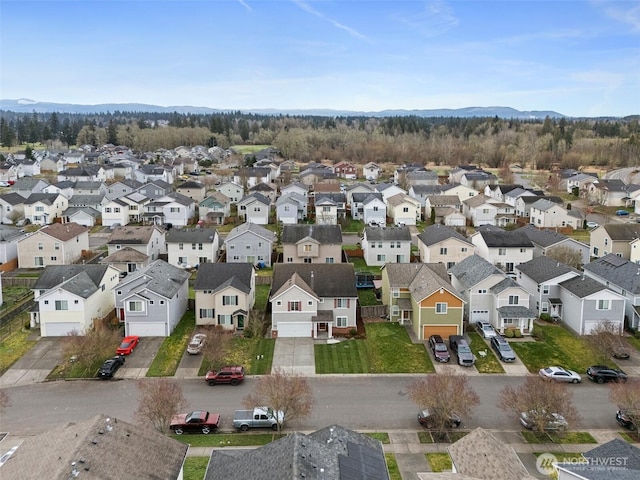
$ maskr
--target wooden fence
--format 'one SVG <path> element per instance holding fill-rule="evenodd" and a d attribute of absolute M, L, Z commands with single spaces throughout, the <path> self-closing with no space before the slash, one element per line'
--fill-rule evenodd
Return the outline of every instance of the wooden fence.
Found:
<path fill-rule="evenodd" d="M 384 305 L 378 305 L 374 306 L 360 306 L 360 310 L 362 318 L 367 318 L 378 317 L 383 318 L 387 316 L 389 312 L 388 311 L 388 306 Z"/>

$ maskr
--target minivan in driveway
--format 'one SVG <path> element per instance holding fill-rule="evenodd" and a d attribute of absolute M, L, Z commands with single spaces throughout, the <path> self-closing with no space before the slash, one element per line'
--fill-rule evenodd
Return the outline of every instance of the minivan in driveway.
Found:
<path fill-rule="evenodd" d="M 499 358 L 504 362 L 510 363 L 515 361 L 516 357 L 514 352 L 507 341 L 504 337 L 498 335 L 491 338 L 491 346 L 496 352 Z"/>
<path fill-rule="evenodd" d="M 458 364 L 462 366 L 473 366 L 476 360 L 475 356 L 472 352 L 469 345 L 466 340 L 462 335 L 450 335 L 449 338 L 449 345 L 451 350 L 455 353 L 458 360 Z"/>

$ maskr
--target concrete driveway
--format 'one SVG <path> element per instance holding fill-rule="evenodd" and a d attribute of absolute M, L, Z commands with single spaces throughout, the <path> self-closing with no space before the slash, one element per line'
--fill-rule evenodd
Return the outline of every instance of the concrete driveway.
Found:
<path fill-rule="evenodd" d="M 314 340 L 311 338 L 277 338 L 275 344 L 272 366 L 272 370 L 276 368 L 280 368 L 286 372 L 307 376 L 315 374 Z"/>
<path fill-rule="evenodd" d="M 23 385 L 42 382 L 59 363 L 62 357 L 62 343 L 60 338 L 50 337 L 52 338 L 40 338 L 38 342 L 9 369 L 0 379 L 0 386 L 10 386 Z"/>
<path fill-rule="evenodd" d="M 164 340 L 164 337 L 141 337 L 139 343 L 130 355 L 126 356 L 125 364 L 115 373 L 115 378 L 135 378 L 144 377 L 155 357 L 160 346 Z"/>

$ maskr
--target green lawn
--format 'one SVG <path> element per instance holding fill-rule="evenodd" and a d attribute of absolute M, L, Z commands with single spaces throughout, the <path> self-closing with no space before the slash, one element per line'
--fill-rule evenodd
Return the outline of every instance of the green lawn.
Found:
<path fill-rule="evenodd" d="M 254 309 L 264 312 L 266 308 L 271 285 L 268 284 L 264 285 L 256 285 L 256 291 L 255 298 Z"/>
<path fill-rule="evenodd" d="M 598 443 L 589 432 L 545 432 L 523 431 L 521 433 L 526 442 L 530 444 L 543 444 L 547 443 L 570 444 L 591 444 Z"/>
<path fill-rule="evenodd" d="M 262 446 L 283 437 L 287 434 L 269 433 L 262 433 L 258 434 L 246 433 L 237 433 L 217 433 L 209 435 L 193 434 L 176 435 L 170 434 L 169 437 L 194 447 L 234 447 L 257 446 Z"/>
<path fill-rule="evenodd" d="M 559 325 L 535 323 L 534 331 L 540 340 L 533 342 L 509 342 L 513 349 L 531 373 L 537 373 L 540 369 L 551 365 L 556 366 L 562 366 L 582 374 L 591 365 L 602 363 L 606 364 L 610 363 L 607 358 L 602 358 L 591 348 L 586 339 L 578 337 L 565 328 Z"/>
<path fill-rule="evenodd" d="M 435 370 L 423 345 L 412 343 L 405 328 L 397 323 L 381 322 L 366 325 L 367 338 L 363 340 L 346 340 L 336 344 L 315 344 L 315 351 L 316 373 L 433 373 Z"/>
<path fill-rule="evenodd" d="M 372 433 L 367 433 L 366 435 L 378 440 L 382 443 L 385 444 L 390 444 L 389 434 L 385 432 L 370 432 Z"/>
<path fill-rule="evenodd" d="M 207 464 L 208 466 L 209 457 L 185 457 L 183 476 L 184 480 L 203 480 L 206 472 Z"/>
<path fill-rule="evenodd" d="M 195 325 L 195 312 L 192 310 L 187 310 L 182 318 L 169 337 L 165 338 L 158 351 L 146 375 L 148 377 L 154 377 L 173 376 L 175 373 L 189 341 Z"/>
<path fill-rule="evenodd" d="M 342 227 L 342 233 L 361 233 L 364 229 L 364 222 L 359 220 L 355 220 L 350 218 L 346 218 L 348 219 L 341 220 L 340 223 Z"/>
<path fill-rule="evenodd" d="M 470 343 L 470 347 L 476 358 L 476 367 L 479 373 L 505 373 L 504 369 L 499 361 L 496 357 L 493 352 L 479 334 L 475 332 L 468 332 L 465 334 L 469 337 Z M 480 351 L 486 351 L 486 355 L 484 358 L 478 353 Z"/>
<path fill-rule="evenodd" d="M 361 306 L 371 306 L 380 305 L 380 303 L 377 299 L 375 295 L 375 290 L 372 288 L 362 288 L 358 289 L 358 293 L 359 301 Z"/>
<path fill-rule="evenodd" d="M 394 453 L 385 453 L 385 457 L 389 474 L 389 480 L 402 480 L 398 465 Z"/>
<path fill-rule="evenodd" d="M 380 274 L 381 267 L 377 266 L 368 266 L 365 261 L 363 257 L 349 257 L 349 263 L 352 263 L 356 272 L 369 272 L 375 274 Z M 348 250 L 347 253 L 348 255 Z"/>
<path fill-rule="evenodd" d="M 640 338 L 633 336 L 632 336 L 624 338 L 629 342 L 630 346 L 631 345 L 640 351 Z"/>
<path fill-rule="evenodd" d="M 432 472 L 446 472 L 452 470 L 452 464 L 451 459 L 448 453 L 444 452 L 439 452 L 437 453 L 427 453 L 425 454 L 431 468 Z"/>
<path fill-rule="evenodd" d="M 4 374 L 14 363 L 31 349 L 37 342 L 28 340 L 30 332 L 23 328 L 24 323 L 29 320 L 29 313 L 23 313 L 4 326 L 0 332 L 2 333 L 2 341 L 0 341 L 0 375 Z"/>
<path fill-rule="evenodd" d="M 270 145 L 236 145 L 229 147 L 239 153 L 244 154 L 252 154 L 271 147 Z"/>

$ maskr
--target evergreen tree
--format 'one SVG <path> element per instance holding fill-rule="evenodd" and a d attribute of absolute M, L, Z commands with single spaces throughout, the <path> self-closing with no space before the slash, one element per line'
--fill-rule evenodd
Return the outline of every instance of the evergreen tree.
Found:
<path fill-rule="evenodd" d="M 6 121 L 3 117 L 0 120 L 0 144 L 4 147 L 13 147 L 15 140 L 15 132 Z"/>
<path fill-rule="evenodd" d="M 106 142 L 109 144 L 117 145 L 118 144 L 117 137 L 117 127 L 113 120 L 110 120 L 109 125 L 107 129 L 107 138 Z"/>

